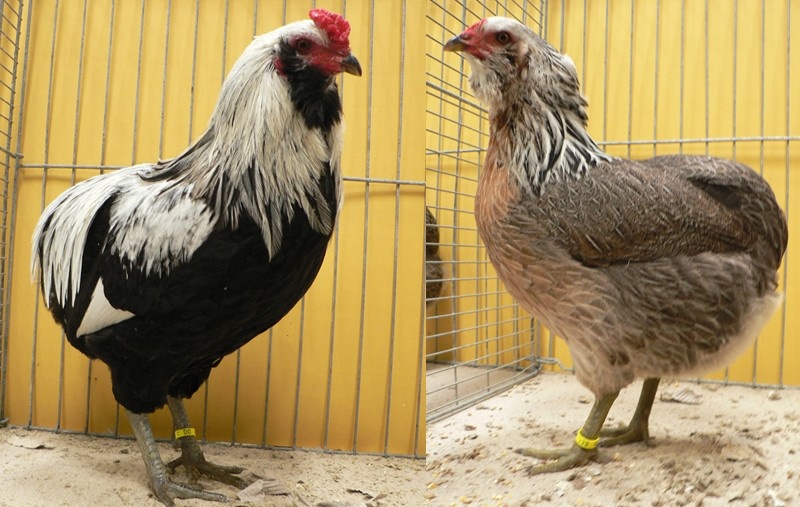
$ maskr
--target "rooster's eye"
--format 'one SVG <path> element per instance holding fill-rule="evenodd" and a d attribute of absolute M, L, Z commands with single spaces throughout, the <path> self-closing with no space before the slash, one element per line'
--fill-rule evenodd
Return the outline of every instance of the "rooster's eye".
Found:
<path fill-rule="evenodd" d="M 307 39 L 299 39 L 295 44 L 296 51 L 302 54 L 306 54 L 310 51 L 312 47 L 312 42 Z"/>
<path fill-rule="evenodd" d="M 509 42 L 511 38 L 508 32 L 502 31 L 504 32 L 501 32 L 497 33 L 495 37 L 497 42 L 501 44 L 505 44 Z"/>

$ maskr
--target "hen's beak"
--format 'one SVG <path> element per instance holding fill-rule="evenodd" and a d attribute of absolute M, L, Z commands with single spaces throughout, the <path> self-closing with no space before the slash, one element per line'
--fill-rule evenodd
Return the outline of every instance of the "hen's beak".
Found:
<path fill-rule="evenodd" d="M 443 50 L 446 51 L 456 52 L 465 50 L 468 45 L 466 41 L 460 35 L 451 39 L 444 44 Z"/>
<path fill-rule="evenodd" d="M 360 65 L 357 59 L 350 53 L 348 56 L 342 59 L 340 63 L 342 71 L 356 76 L 362 76 L 362 70 Z"/>

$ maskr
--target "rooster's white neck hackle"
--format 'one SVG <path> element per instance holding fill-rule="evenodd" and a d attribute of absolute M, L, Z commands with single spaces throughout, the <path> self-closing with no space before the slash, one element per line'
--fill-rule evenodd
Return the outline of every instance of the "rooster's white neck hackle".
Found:
<path fill-rule="evenodd" d="M 292 104 L 288 82 L 276 72 L 274 63 L 279 43 L 300 32 L 307 37 L 313 34 L 323 43 L 326 36 L 309 19 L 287 25 L 281 29 L 258 37 L 247 47 L 226 78 L 207 130 L 197 142 L 176 158 L 157 164 L 153 171 L 175 171 L 181 174 L 180 178 L 193 187 L 193 196 L 204 198 L 210 203 L 216 214 L 234 227 L 243 211 L 254 218 L 261 227 L 270 256 L 276 253 L 282 238 L 282 216 L 291 220 L 296 203 L 305 211 L 313 229 L 326 235 L 332 231 L 336 209 L 330 209 L 316 187 L 321 167 L 327 163 L 338 177 L 342 143 L 343 126 L 339 122 L 327 133 L 307 128 L 302 117 Z"/>

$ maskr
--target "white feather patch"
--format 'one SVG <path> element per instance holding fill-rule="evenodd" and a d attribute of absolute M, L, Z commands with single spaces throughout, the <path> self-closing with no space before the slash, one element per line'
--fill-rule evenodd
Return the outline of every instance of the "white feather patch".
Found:
<path fill-rule="evenodd" d="M 88 307 L 75 336 L 80 336 L 98 331 L 112 325 L 126 320 L 135 316 L 133 313 L 115 308 L 111 305 L 105 296 L 103 281 L 99 279 L 93 293 Z"/>
<path fill-rule="evenodd" d="M 41 271 L 44 299 L 47 304 L 52 293 L 62 305 L 74 301 L 80 287 L 82 258 L 89 229 L 96 215 L 105 202 L 119 191 L 120 182 L 132 176 L 138 168 L 134 167 L 91 178 L 65 191 L 46 208 L 37 225 L 33 238 L 33 254 L 31 270 L 34 277 Z M 38 253 L 42 249 L 41 266 Z"/>
<path fill-rule="evenodd" d="M 174 266 L 185 263 L 207 238 L 213 228 L 215 221 L 211 211 L 204 203 L 191 197 L 192 186 L 177 186 L 167 182 L 143 183 L 133 179 L 131 183 L 123 187 L 111 210 L 109 240 L 110 253 L 121 258 L 124 266 L 133 266 L 147 274 L 168 274 Z"/>

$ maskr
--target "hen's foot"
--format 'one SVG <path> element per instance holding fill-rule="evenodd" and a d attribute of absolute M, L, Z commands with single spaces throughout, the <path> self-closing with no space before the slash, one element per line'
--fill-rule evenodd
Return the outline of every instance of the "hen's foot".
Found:
<path fill-rule="evenodd" d="M 638 403 L 634 414 L 628 426 L 614 429 L 603 429 L 599 432 L 601 437 L 599 445 L 604 447 L 608 447 L 627 444 L 637 442 L 643 442 L 647 445 L 650 446 L 649 425 L 649 418 L 654 400 L 660 380 L 659 378 L 649 378 L 644 381 Z"/>
<path fill-rule="evenodd" d="M 558 472 L 585 465 L 590 461 L 594 461 L 598 460 L 598 453 L 596 449 L 587 450 L 574 445 L 570 448 L 566 449 L 547 450 L 530 448 L 517 449 L 516 452 L 525 456 L 532 457 L 548 461 L 547 463 L 531 466 L 527 469 L 529 475 L 534 475 L 544 473 Z"/>
<path fill-rule="evenodd" d="M 233 486 L 239 489 L 243 489 L 253 482 L 237 476 L 245 470 L 241 467 L 233 466 L 217 465 L 206 460 L 197 443 L 194 443 L 195 450 L 188 446 L 183 448 L 181 456 L 166 464 L 167 469 L 173 474 L 179 465 L 184 467 L 191 484 L 196 484 L 202 475 L 216 481 Z"/>
<path fill-rule="evenodd" d="M 648 426 L 646 422 L 642 423 L 636 423 L 632 422 L 629 426 L 611 429 L 603 429 L 600 433 L 601 438 L 598 445 L 602 447 L 609 447 L 623 445 L 638 442 L 642 442 L 649 446 L 651 446 Z"/>

